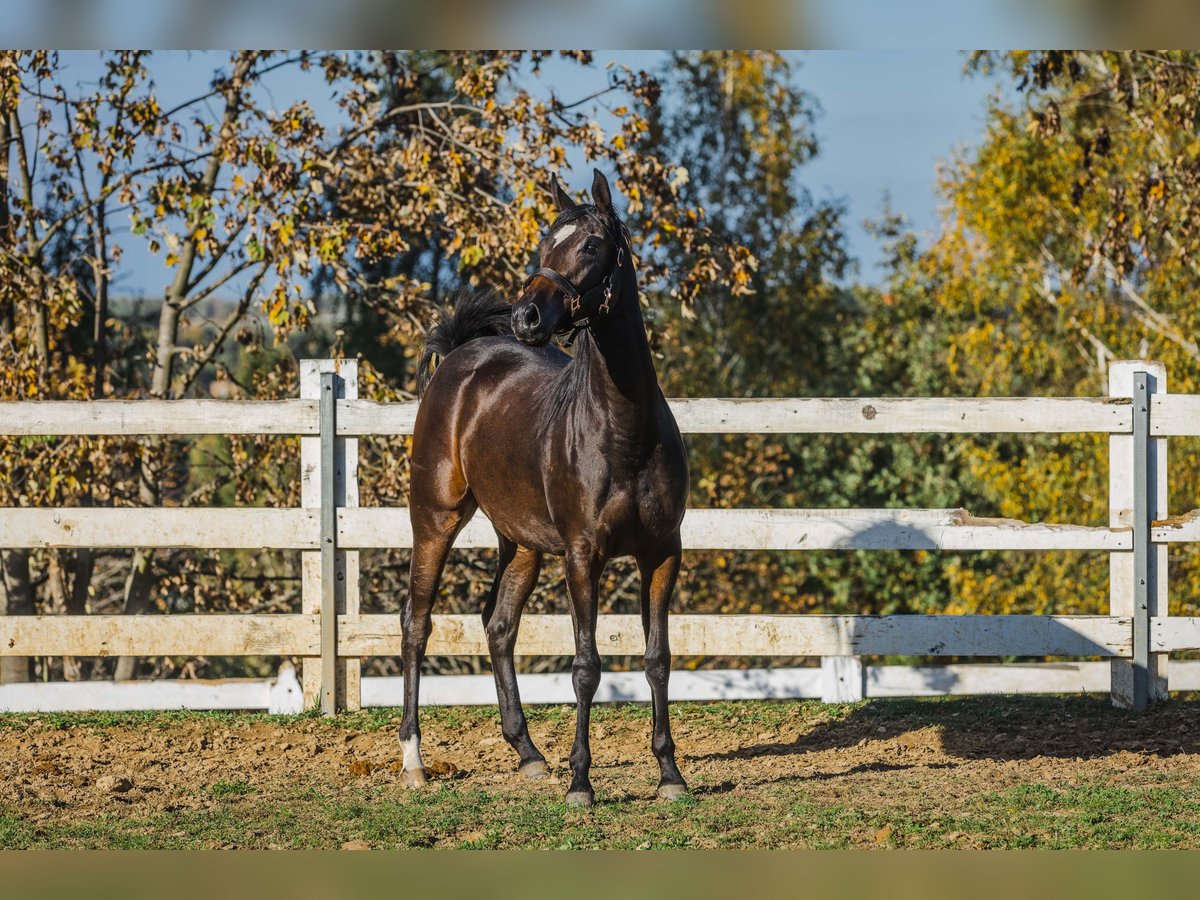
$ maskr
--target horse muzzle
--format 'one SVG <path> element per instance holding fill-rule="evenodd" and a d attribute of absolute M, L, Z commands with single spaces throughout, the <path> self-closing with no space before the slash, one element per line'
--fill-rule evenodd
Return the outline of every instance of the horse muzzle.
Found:
<path fill-rule="evenodd" d="M 513 334 L 522 342 L 532 346 L 543 346 L 549 343 L 556 329 L 558 317 L 552 316 L 543 304 L 535 300 L 519 301 L 513 308 L 512 319 Z"/>

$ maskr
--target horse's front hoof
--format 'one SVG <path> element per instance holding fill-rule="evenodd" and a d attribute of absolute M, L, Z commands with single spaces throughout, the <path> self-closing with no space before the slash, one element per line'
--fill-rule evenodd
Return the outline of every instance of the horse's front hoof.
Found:
<path fill-rule="evenodd" d="M 544 760 L 534 760 L 521 764 L 518 771 L 528 780 L 539 780 L 549 775 L 549 768 Z"/>
<path fill-rule="evenodd" d="M 592 790 L 582 790 L 578 791 L 570 791 L 566 796 L 566 802 L 568 806 L 576 808 L 591 808 L 594 804 L 594 794 Z"/>
<path fill-rule="evenodd" d="M 416 768 L 418 769 L 404 770 L 402 775 L 404 786 L 409 789 L 419 789 L 425 786 L 427 783 L 426 773 L 424 768 Z"/>
<path fill-rule="evenodd" d="M 678 783 L 671 783 L 669 784 L 660 784 L 657 790 L 657 794 L 659 799 L 667 801 L 674 801 L 685 797 L 690 796 L 686 784 Z"/>

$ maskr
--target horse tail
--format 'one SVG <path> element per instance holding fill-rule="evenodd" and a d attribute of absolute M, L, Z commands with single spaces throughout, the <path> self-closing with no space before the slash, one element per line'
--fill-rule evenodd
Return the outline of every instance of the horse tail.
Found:
<path fill-rule="evenodd" d="M 418 396 L 423 395 L 436 367 L 451 351 L 479 337 L 512 335 L 511 317 L 512 307 L 493 290 L 480 291 L 462 291 L 456 295 L 451 309 L 440 308 L 437 320 L 428 331 L 425 344 L 419 359 L 417 375 Z"/>

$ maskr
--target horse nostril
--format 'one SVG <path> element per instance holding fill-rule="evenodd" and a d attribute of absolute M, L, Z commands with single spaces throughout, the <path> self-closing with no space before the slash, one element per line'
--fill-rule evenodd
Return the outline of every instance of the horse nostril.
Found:
<path fill-rule="evenodd" d="M 536 306 L 531 303 L 523 313 L 523 320 L 526 327 L 532 329 L 537 327 L 540 323 L 540 315 Z"/>

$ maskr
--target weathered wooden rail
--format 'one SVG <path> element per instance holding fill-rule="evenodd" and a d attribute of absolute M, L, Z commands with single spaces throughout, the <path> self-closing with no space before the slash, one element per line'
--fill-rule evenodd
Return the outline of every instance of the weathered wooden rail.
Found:
<path fill-rule="evenodd" d="M 688 656 L 822 657 L 822 668 L 689 673 L 671 683 L 686 696 L 821 696 L 831 701 L 904 694 L 1108 690 L 1117 704 L 1139 708 L 1168 692 L 1166 653 L 1200 648 L 1200 619 L 1167 617 L 1166 548 L 1171 542 L 1200 540 L 1200 515 L 1167 518 L 1166 437 L 1200 434 L 1200 397 L 1166 394 L 1166 373 L 1157 362 L 1114 363 L 1107 398 L 685 399 L 670 402 L 684 433 L 1105 433 L 1110 441 L 1110 522 L 1107 528 L 976 518 L 964 510 L 854 509 L 689 510 L 682 530 L 685 549 L 776 550 L 1100 550 L 1110 555 L 1110 610 L 1107 616 L 966 615 L 962 616 L 674 616 L 670 622 L 673 652 Z M 358 507 L 357 438 L 410 434 L 416 403 L 377 404 L 357 399 L 357 373 L 354 362 L 304 361 L 300 399 L 267 402 L 194 400 L 0 403 L 0 435 L 227 434 L 299 435 L 301 442 L 302 507 L 293 509 L 208 508 L 0 509 L 0 547 L 128 547 L 264 548 L 302 551 L 303 597 L 301 614 L 46 617 L 0 617 L 0 656 L 282 655 L 302 659 L 302 683 L 227 682 L 188 689 L 172 683 L 154 700 L 155 685 L 0 685 L 0 708 L 234 705 L 256 698 L 278 709 L 319 699 L 323 710 L 398 701 L 397 679 L 359 679 L 360 658 L 400 654 L 400 617 L 359 613 L 358 550 L 412 545 L 407 509 Z M 478 616 L 436 616 L 429 651 L 433 655 L 482 655 L 488 648 Z M 525 655 L 570 655 L 573 650 L 568 616 L 526 616 L 515 652 Z M 1107 661 L 1035 665 L 862 666 L 861 656 L 1074 657 Z M 637 616 L 601 616 L 598 643 L 606 655 L 639 655 L 645 648 Z M 489 679 L 432 679 L 431 701 L 480 702 Z M 481 514 L 459 535 L 458 547 L 495 547 L 494 533 Z M 567 699 L 569 683 L 553 676 L 530 677 L 531 698 Z M 605 698 L 640 697 L 627 673 L 613 673 Z M 1188 665 L 1170 687 L 1200 687 L 1200 672 Z"/>

